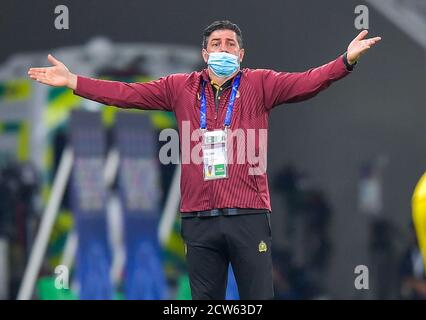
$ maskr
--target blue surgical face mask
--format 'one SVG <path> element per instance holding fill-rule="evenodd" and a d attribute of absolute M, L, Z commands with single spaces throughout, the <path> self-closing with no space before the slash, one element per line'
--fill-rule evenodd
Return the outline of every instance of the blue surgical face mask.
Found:
<path fill-rule="evenodd" d="M 209 54 L 209 58 L 207 63 L 212 72 L 219 77 L 226 78 L 230 76 L 237 71 L 240 65 L 237 56 L 224 52 L 213 52 Z"/>

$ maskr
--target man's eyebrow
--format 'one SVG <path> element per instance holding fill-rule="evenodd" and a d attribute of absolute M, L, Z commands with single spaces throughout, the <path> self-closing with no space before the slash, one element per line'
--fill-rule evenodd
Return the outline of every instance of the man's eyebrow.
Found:
<path fill-rule="evenodd" d="M 219 41 L 223 39 L 221 38 L 214 38 L 210 40 L 211 42 L 215 41 Z M 231 41 L 236 42 L 236 40 L 232 38 L 226 38 L 227 41 Z"/>

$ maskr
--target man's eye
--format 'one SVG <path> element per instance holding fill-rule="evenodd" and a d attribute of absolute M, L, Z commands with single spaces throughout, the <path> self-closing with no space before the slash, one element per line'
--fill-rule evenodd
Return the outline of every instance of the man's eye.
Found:
<path fill-rule="evenodd" d="M 213 43 L 212 46 L 218 46 L 218 43 Z"/>

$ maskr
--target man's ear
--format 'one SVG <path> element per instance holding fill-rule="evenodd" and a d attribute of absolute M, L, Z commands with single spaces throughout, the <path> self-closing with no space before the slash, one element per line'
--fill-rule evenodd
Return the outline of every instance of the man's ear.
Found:
<path fill-rule="evenodd" d="M 244 49 L 240 49 L 239 58 L 240 64 L 242 62 L 244 57 L 245 51 Z"/>
<path fill-rule="evenodd" d="M 208 61 L 208 55 L 207 50 L 203 48 L 201 52 L 204 62 L 207 63 Z"/>

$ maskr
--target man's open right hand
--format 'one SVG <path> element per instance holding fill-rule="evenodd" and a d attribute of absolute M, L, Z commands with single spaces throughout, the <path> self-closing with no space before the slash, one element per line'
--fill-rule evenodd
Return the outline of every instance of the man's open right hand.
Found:
<path fill-rule="evenodd" d="M 73 75 L 64 64 L 49 54 L 48 59 L 53 66 L 49 67 L 31 68 L 29 69 L 28 74 L 30 78 L 44 84 L 57 87 L 61 87 L 65 86 L 73 90 L 77 89 L 76 88 L 77 82 L 77 77 L 74 73 Z"/>

